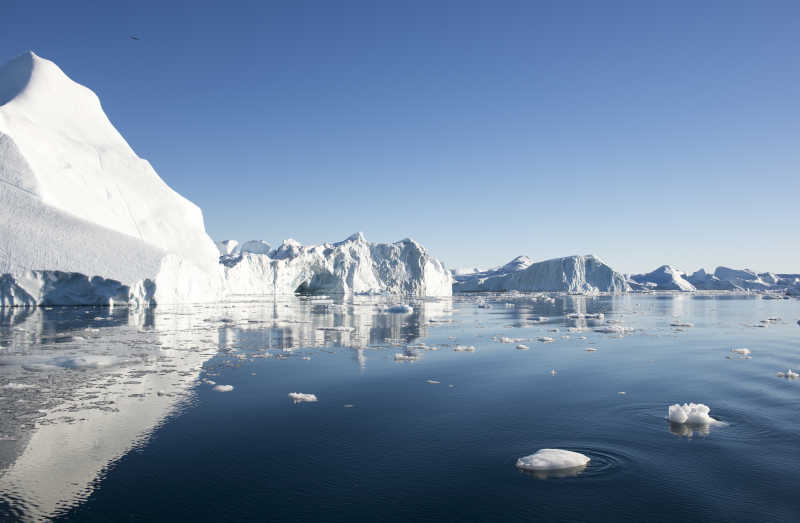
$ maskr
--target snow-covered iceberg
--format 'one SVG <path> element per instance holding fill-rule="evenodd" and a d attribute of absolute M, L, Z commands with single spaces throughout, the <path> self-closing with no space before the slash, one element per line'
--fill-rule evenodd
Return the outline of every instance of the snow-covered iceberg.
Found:
<path fill-rule="evenodd" d="M 664 265 L 649 273 L 630 276 L 631 280 L 644 285 L 654 290 L 694 291 L 696 287 L 684 278 L 684 273 L 668 265 Z"/>
<path fill-rule="evenodd" d="M 450 296 L 452 291 L 452 277 L 441 262 L 429 255 L 421 245 L 410 239 L 392 243 L 370 243 L 360 232 L 340 242 L 305 246 L 294 240 L 286 240 L 283 244 L 267 253 L 243 252 L 235 256 L 222 256 L 226 285 L 231 296 L 252 295 L 283 295 L 297 292 L 351 294 L 389 294 L 419 296 Z"/>
<path fill-rule="evenodd" d="M 493 291 L 551 291 L 585 293 L 622 293 L 630 290 L 630 285 L 624 276 L 614 270 L 598 258 L 592 255 L 580 256 L 576 255 L 533 263 L 529 258 L 519 257 L 501 267 L 487 271 L 456 276 L 456 282 L 453 286 L 454 292 Z"/>
<path fill-rule="evenodd" d="M 224 289 L 218 251 L 205 231 L 201 209 L 170 188 L 144 159 L 139 158 L 107 118 L 95 93 L 67 77 L 57 65 L 28 51 L 0 68 L 0 305 L 68 305 L 134 301 L 139 303 L 200 302 L 220 299 Z"/>

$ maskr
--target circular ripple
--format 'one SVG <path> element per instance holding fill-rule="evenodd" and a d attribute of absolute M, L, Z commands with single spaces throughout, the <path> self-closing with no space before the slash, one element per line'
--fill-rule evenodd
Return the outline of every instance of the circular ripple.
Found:
<path fill-rule="evenodd" d="M 580 479 L 598 479 L 610 476 L 621 470 L 630 460 L 624 455 L 615 451 L 604 449 L 577 447 L 570 447 L 566 449 L 586 455 L 590 458 L 590 462 L 585 466 L 576 467 L 567 469 L 544 471 L 535 471 L 519 470 L 522 474 L 540 479 L 567 479 L 571 478 Z"/>

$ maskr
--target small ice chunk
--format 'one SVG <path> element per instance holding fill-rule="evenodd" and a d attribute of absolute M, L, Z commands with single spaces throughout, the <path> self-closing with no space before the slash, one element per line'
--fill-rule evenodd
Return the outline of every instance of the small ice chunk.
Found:
<path fill-rule="evenodd" d="M 554 376 L 558 373 L 557 372 L 555 369 L 552 369 L 550 372 L 551 375 Z"/>
<path fill-rule="evenodd" d="M 731 352 L 740 355 L 747 356 L 751 355 L 751 351 L 749 349 L 745 348 L 736 348 L 731 350 Z"/>
<path fill-rule="evenodd" d="M 776 376 L 782 378 L 793 379 L 797 379 L 800 375 L 796 371 L 795 373 L 792 369 L 788 369 L 787 372 L 780 372 L 776 373 Z"/>
<path fill-rule="evenodd" d="M 671 326 L 676 327 L 683 327 L 687 328 L 689 327 L 693 327 L 694 325 L 693 323 L 685 322 L 676 322 L 678 321 L 670 323 Z"/>
<path fill-rule="evenodd" d="M 28 389 L 35 388 L 35 386 L 31 384 L 27 384 L 10 382 L 4 385 L 0 388 L 4 389 L 13 390 L 24 390 Z"/>
<path fill-rule="evenodd" d="M 668 407 L 668 420 L 673 423 L 692 425 L 711 425 L 720 423 L 709 415 L 710 408 L 704 404 L 685 403 L 682 405 L 678 404 L 674 404 Z"/>
<path fill-rule="evenodd" d="M 294 403 L 311 402 L 316 402 L 319 400 L 315 394 L 292 392 L 287 395 Z"/>
<path fill-rule="evenodd" d="M 216 391 L 217 392 L 229 392 L 233 390 L 235 388 L 231 385 L 215 385 L 212 390 Z"/>
<path fill-rule="evenodd" d="M 418 360 L 418 355 L 400 353 L 396 353 L 394 356 L 394 360 L 397 361 L 405 361 L 412 362 Z"/>
<path fill-rule="evenodd" d="M 517 468 L 528 471 L 546 471 L 567 469 L 586 466 L 590 460 L 588 456 L 576 452 L 559 449 L 541 449 L 535 453 L 518 459 L 516 463 Z"/>
<path fill-rule="evenodd" d="M 461 352 L 473 352 L 477 349 L 473 346 L 471 346 L 459 345 L 454 348 L 454 351 Z"/>
<path fill-rule="evenodd" d="M 586 352 L 596 352 L 597 350 L 597 348 L 591 347 L 585 349 Z"/>
<path fill-rule="evenodd" d="M 552 341 L 554 341 L 552 337 L 542 336 L 537 338 L 537 341 L 544 343 L 554 342 Z"/>
<path fill-rule="evenodd" d="M 387 312 L 391 313 L 406 314 L 410 314 L 414 312 L 414 308 L 409 305 L 405 304 L 398 304 L 390 306 L 387 310 Z"/>
<path fill-rule="evenodd" d="M 425 381 L 429 384 L 440 384 L 440 381 L 429 379 Z"/>
<path fill-rule="evenodd" d="M 517 350 L 529 350 L 529 347 L 526 345 L 522 344 L 518 344 L 516 347 Z"/>

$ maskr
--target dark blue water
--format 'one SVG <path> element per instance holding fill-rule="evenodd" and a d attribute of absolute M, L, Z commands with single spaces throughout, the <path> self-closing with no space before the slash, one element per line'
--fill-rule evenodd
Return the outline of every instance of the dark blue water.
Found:
<path fill-rule="evenodd" d="M 416 305 L 413 316 L 382 313 L 371 300 L 345 306 L 301 299 L 139 314 L 117 311 L 102 321 L 96 313 L 41 311 L 21 320 L 5 316 L 0 351 L 0 385 L 14 383 L 16 388 L 0 389 L 4 406 L 0 445 L 1 519 L 84 521 L 409 521 L 682 521 L 800 521 L 800 381 L 776 377 L 776 372 L 800 367 L 800 302 L 746 297 L 659 295 L 589 298 L 471 297 Z M 583 452 L 592 460 L 578 476 L 540 478 L 515 469 L 515 459 L 549 446 Z M 671 425 L 665 419 L 669 404 L 693 401 L 710 405 L 711 415 L 725 423 L 705 429 Z M 316 393 L 317 403 L 291 403 L 288 392 Z M 633 328 L 621 336 L 593 331 L 611 324 Z M 215 392 L 204 379 L 235 386 L 232 392 Z M 604 313 L 604 319 L 570 319 L 571 313 Z M 744 360 L 729 351 L 749 347 L 753 358 Z M 475 345 L 476 352 L 455 352 L 455 345 Z M 397 353 L 418 357 L 415 361 L 394 361 Z M 500 336 L 525 339 L 511 344 L 495 341 Z M 555 338 L 550 344 L 536 341 L 539 335 Z M 693 323 L 680 330 L 669 323 Z"/>

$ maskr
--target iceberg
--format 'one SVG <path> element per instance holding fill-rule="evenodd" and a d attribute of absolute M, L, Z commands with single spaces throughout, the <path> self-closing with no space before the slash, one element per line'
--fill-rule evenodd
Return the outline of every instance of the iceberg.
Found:
<path fill-rule="evenodd" d="M 424 248 L 411 238 L 393 243 L 371 243 L 359 232 L 340 242 L 305 246 L 294 240 L 286 240 L 278 247 L 266 253 L 246 252 L 242 250 L 241 255 L 222 257 L 226 287 L 231 295 L 286 295 L 295 293 L 374 294 L 408 295 L 418 297 L 450 296 L 452 292 L 452 276 L 442 263 L 428 254 Z"/>
<path fill-rule="evenodd" d="M 29 51 L 0 67 L 0 306 L 63 305 L 128 303 L 143 304 L 215 301 L 224 294 L 223 270 L 218 264 L 218 250 L 206 233 L 201 210 L 168 186 L 147 161 L 138 156 L 106 117 L 98 97 L 89 89 L 71 80 L 56 64 Z"/>
<path fill-rule="evenodd" d="M 533 263 L 529 258 L 519 257 L 499 268 L 483 272 L 456 276 L 456 282 L 453 286 L 454 292 L 495 291 L 551 291 L 590 294 L 603 293 L 620 293 L 630 291 L 630 286 L 625 277 L 617 272 L 593 255 L 580 256 L 576 255 Z"/>
<path fill-rule="evenodd" d="M 684 278 L 684 273 L 668 265 L 664 265 L 649 273 L 630 276 L 631 280 L 641 284 L 653 284 L 648 286 L 654 290 L 694 291 L 695 287 Z"/>
<path fill-rule="evenodd" d="M 710 408 L 704 404 L 685 403 L 682 405 L 678 404 L 674 404 L 668 407 L 668 419 L 671 423 L 702 426 L 707 425 L 719 424 L 720 422 L 709 415 Z"/>
<path fill-rule="evenodd" d="M 568 469 L 586 466 L 590 462 L 590 458 L 583 454 L 576 452 L 559 449 L 541 449 L 535 453 L 518 459 L 516 463 L 517 468 L 528 471 L 547 471 Z"/>

